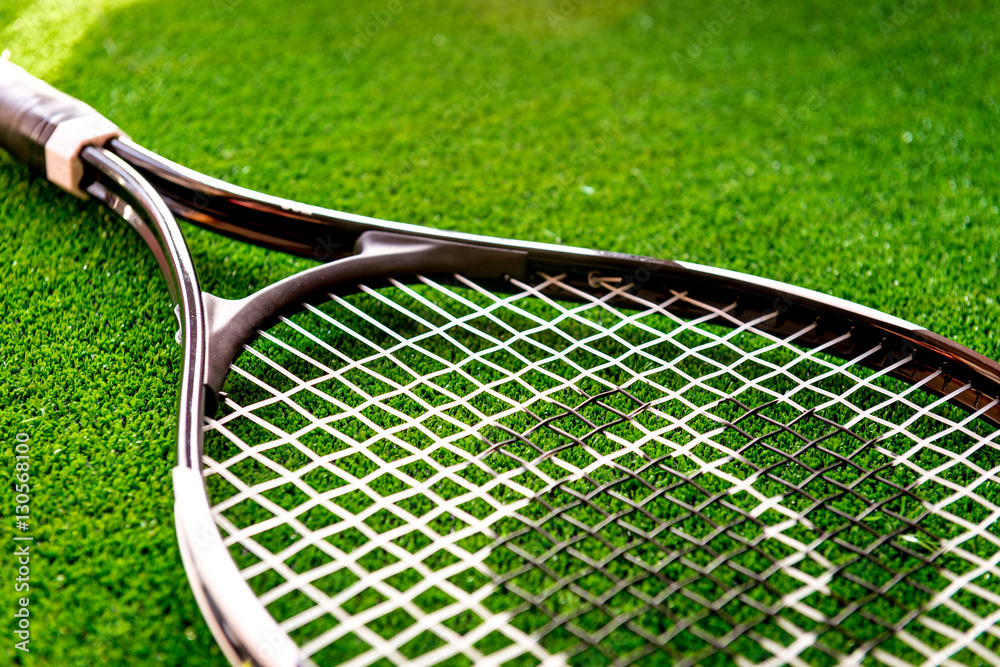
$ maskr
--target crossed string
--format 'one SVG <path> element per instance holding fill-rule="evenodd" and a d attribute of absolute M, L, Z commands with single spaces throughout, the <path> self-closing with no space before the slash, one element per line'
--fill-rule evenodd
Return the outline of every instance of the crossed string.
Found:
<path fill-rule="evenodd" d="M 997 574 L 997 507 L 975 490 L 996 483 L 996 469 L 984 469 L 971 457 L 996 447 L 996 431 L 984 438 L 974 430 L 975 420 L 996 402 L 957 420 L 944 415 L 948 396 L 928 402 L 920 387 L 932 378 L 904 387 L 887 376 L 909 363 L 908 357 L 876 373 L 862 372 L 861 362 L 880 351 L 876 344 L 845 363 L 822 354 L 844 338 L 810 350 L 794 345 L 812 326 L 781 338 L 766 331 L 774 313 L 744 323 L 732 314 L 735 306 L 718 309 L 676 292 L 658 304 L 635 297 L 626 286 L 604 283 L 598 296 L 549 277 L 536 286 L 512 281 L 513 293 L 500 296 L 458 276 L 458 287 L 424 279 L 420 288 L 394 282 L 394 291 L 361 287 L 361 299 L 332 296 L 330 305 L 364 324 L 353 328 L 316 305 L 305 308 L 314 320 L 375 352 L 355 359 L 303 326 L 301 317 L 282 322 L 334 361 L 324 362 L 266 331 L 261 340 L 309 365 L 315 376 L 302 378 L 253 346 L 231 372 L 268 395 L 243 407 L 235 394 L 226 399 L 226 415 L 207 424 L 239 451 L 219 461 L 208 444 L 205 475 L 220 477 L 230 487 L 213 508 L 228 545 L 250 552 L 258 561 L 242 570 L 248 581 L 273 571 L 283 582 L 260 595 L 266 606 L 298 591 L 313 604 L 280 623 L 291 633 L 329 614 L 337 624 L 303 643 L 302 654 L 311 655 L 352 634 L 369 647 L 346 664 L 434 665 L 460 655 L 479 665 L 499 665 L 524 654 L 545 665 L 570 664 L 578 653 L 596 650 L 614 664 L 630 664 L 661 650 L 676 664 L 693 664 L 714 652 L 726 652 L 739 664 L 812 664 L 811 649 L 852 665 L 869 655 L 887 664 L 909 664 L 879 647 L 889 633 L 931 664 L 944 664 L 963 647 L 997 664 L 981 637 L 996 637 L 998 594 L 975 582 Z M 890 592 L 913 571 L 900 572 L 878 586 L 847 569 L 860 560 L 882 568 L 872 553 L 889 543 L 926 567 L 945 554 L 972 565 L 961 572 L 935 568 L 949 585 L 922 591 L 929 601 L 910 609 Z M 820 637 L 857 612 L 887 630 L 846 653 Z M 937 516 L 963 532 L 934 544 L 930 555 L 904 543 L 922 517 Z M 878 512 L 892 517 L 900 527 L 860 548 L 838 534 Z M 817 527 L 808 515 L 848 495 L 870 505 L 860 518 L 840 513 L 836 531 Z M 699 579 L 726 586 L 714 573 L 726 564 L 745 579 L 715 601 L 698 594 L 693 584 Z M 371 628 L 373 622 L 400 609 L 414 622 L 387 639 Z M 307 425 L 290 433 L 261 415 L 276 404 L 295 412 Z M 240 527 L 228 518 L 228 511 L 244 502 L 256 503 L 268 518 Z M 345 449 L 320 456 L 301 441 L 316 429 L 338 440 Z M 287 562 L 309 547 L 326 555 L 326 563 L 300 574 Z M 265 495 L 288 484 L 308 498 L 289 511 Z M 310 462 L 291 471 L 266 454 L 290 445 Z M 316 582 L 344 569 L 357 581 L 332 596 Z M 523 567 L 499 573 L 489 563 L 494 552 L 505 549 L 524 560 Z M 343 485 L 319 493 L 303 479 L 317 469 L 333 474 Z M 623 627 L 645 642 L 622 655 L 607 640 Z M 276 552 L 264 546 L 269 531 L 289 527 L 300 537 Z M 301 391 L 332 405 L 334 414 L 319 418 L 294 399 Z M 907 613 L 893 622 L 866 611 L 872 600 L 887 600 Z M 555 583 L 540 593 L 520 588 L 518 578 L 534 569 Z M 947 508 L 973 498 L 989 515 L 974 523 Z M 379 593 L 383 601 L 353 615 L 343 605 L 369 589 Z M 244 419 L 267 432 L 260 442 L 245 442 L 229 425 Z M 372 462 L 375 471 L 358 477 L 336 463 L 357 454 Z M 337 519 L 320 530 L 309 530 L 300 517 L 318 507 Z M 438 646 L 418 656 L 407 655 L 406 644 L 426 633 L 436 636 Z M 417 604 L 419 595 L 436 590 L 454 602 L 429 612 Z M 253 460 L 275 476 L 262 481 L 241 478 L 238 465 Z M 703 647 L 683 656 L 669 645 L 686 631 L 702 641 Z M 366 540 L 347 553 L 326 538 L 357 530 Z M 923 507 L 918 519 L 891 513 L 889 503 L 909 498 Z M 409 322 L 403 334 L 368 311 L 377 305 Z M 483 438 L 484 428 L 506 435 L 473 454 L 460 441 Z M 560 614 L 546 602 L 566 591 L 585 603 Z M 371 435 L 360 442 L 335 428 L 346 419 L 363 423 Z M 699 613 L 679 617 L 668 605 L 672 596 L 682 596 L 700 606 Z M 839 577 L 866 590 L 862 599 L 843 599 L 832 585 Z M 940 485 L 951 493 L 931 504 L 913 493 L 924 484 Z M 563 576 L 547 563 L 561 553 L 581 564 L 571 576 Z M 598 596 L 577 583 L 597 571 L 612 585 Z M 734 558 L 750 551 L 769 562 L 762 573 L 741 567 Z M 577 640 L 550 653 L 543 639 L 560 628 Z M 784 463 L 807 469 L 810 477 L 796 485 L 777 474 Z M 597 632 L 585 629 L 577 620 L 596 608 L 609 619 Z M 407 351 L 432 362 L 438 370 L 418 373 L 401 361 Z M 768 655 L 755 661 L 731 647 L 745 636 Z M 523 602 L 498 612 L 489 598 L 500 591 L 513 592 Z M 386 474 L 401 482 L 403 490 L 384 496 L 370 487 Z M 526 550 L 519 540 L 534 534 L 554 545 L 543 555 Z M 616 613 L 610 600 L 625 591 L 641 603 L 627 613 Z M 724 610 L 735 601 L 758 610 L 750 622 L 737 620 Z M 462 634 L 447 622 L 469 611 L 482 622 Z M 666 522 L 648 508 L 665 499 L 683 512 Z M 468 570 L 481 574 L 483 583 L 471 592 L 452 582 Z M 426 546 L 412 553 L 395 542 L 413 532 L 428 538 Z M 382 511 L 399 518 L 398 526 L 379 532 L 368 523 Z M 406 454 L 389 462 L 373 452 L 373 445 L 390 442 Z M 828 427 L 823 437 L 809 439 L 794 429 L 808 420 Z M 820 553 L 828 541 L 855 556 L 837 564 Z M 530 439 L 542 430 L 558 435 L 563 445 L 545 450 Z M 400 505 L 417 496 L 431 500 L 432 510 L 417 516 Z M 638 545 L 654 545 L 664 557 L 653 564 L 631 554 Z M 975 481 L 959 485 L 943 475 L 958 465 L 975 473 Z M 823 444 L 837 434 L 857 443 L 846 456 Z M 680 523 L 694 516 L 710 530 L 701 538 L 682 531 Z M 820 451 L 834 463 L 816 470 L 801 460 L 808 451 Z M 671 493 L 682 486 L 695 488 L 706 500 L 690 505 Z M 360 492 L 371 503 L 358 512 L 335 501 Z M 384 552 L 396 560 L 376 570 L 361 564 L 364 557 Z M 361 400 L 347 403 L 323 389 L 333 380 Z M 709 546 L 719 534 L 733 538 L 739 548 L 720 554 Z M 282 390 L 244 367 L 254 364 L 282 377 Z M 751 449 L 767 449 L 778 461 L 762 467 L 747 457 Z M 731 629 L 719 637 L 699 624 L 713 614 Z M 903 487 L 886 476 L 902 465 L 918 477 Z M 740 518 L 720 525 L 705 510 L 715 504 Z M 421 580 L 404 591 L 388 580 L 412 570 Z M 659 613 L 671 627 L 657 634 L 639 618 Z M 838 614 L 826 614 L 809 602 L 818 595 L 836 601 Z M 955 598 L 959 592 L 994 608 L 985 616 Z M 485 654 L 477 645 L 497 632 L 507 646 Z M 783 572 L 801 585 L 790 593 L 769 583 Z M 530 628 L 519 622 L 528 611 L 543 612 L 549 621 Z M 661 572 L 671 563 L 681 563 L 690 576 L 674 581 Z M 593 558 L 579 547 L 588 537 L 602 544 L 605 555 Z M 813 498 L 805 488 L 819 479 L 837 493 Z M 588 430 L 581 437 L 556 424 L 569 415 Z M 461 354 L 458 362 L 436 353 L 432 344 L 441 340 Z M 790 453 L 768 441 L 782 434 L 802 444 Z M 665 553 L 660 536 L 679 537 L 690 546 Z M 463 394 L 450 390 L 443 378 L 459 376 L 473 391 Z M 643 497 L 628 497 L 617 489 L 624 480 L 638 482 Z M 602 537 L 611 526 L 631 537 L 623 547 Z M 365 413 L 373 407 L 394 418 L 396 425 L 382 426 Z M 424 561 L 443 552 L 452 557 L 452 564 L 435 570 Z M 853 459 L 874 451 L 883 464 L 870 470 Z M 890 494 L 873 502 L 862 490 L 873 481 Z M 572 516 L 580 506 L 602 517 L 593 526 Z M 399 396 L 420 407 L 416 417 L 390 404 Z M 573 537 L 562 540 L 545 527 L 554 523 L 574 529 Z M 354 377 L 370 378 L 389 390 L 370 394 Z M 469 369 L 475 364 L 493 371 L 497 379 L 482 382 Z M 988 542 L 994 556 L 984 558 L 963 544 Z M 931 451 L 943 462 L 928 470 L 915 459 Z M 554 287 L 580 300 L 569 305 L 546 295 Z M 837 469 L 851 469 L 858 475 L 848 484 L 830 478 Z M 768 415 L 776 405 L 799 415 L 785 422 Z M 788 635 L 781 638 L 755 627 L 768 619 Z M 911 412 L 898 423 L 880 415 L 891 407 Z M 912 443 L 900 454 L 885 444 L 896 435 Z M 673 313 L 682 304 L 705 313 L 686 320 Z M 630 389 L 652 387 L 658 398 L 642 402 Z M 673 482 L 657 487 L 646 480 L 652 472 L 669 475 Z M 406 471 L 418 462 L 434 472 L 421 480 Z M 530 426 L 521 430 L 507 426 L 507 419 L 528 415 Z M 439 325 L 393 296 L 400 294 L 434 316 Z M 448 518 L 461 527 L 442 535 L 434 522 Z M 832 378 L 851 382 L 840 394 L 823 387 Z M 930 436 L 912 433 L 929 420 L 942 427 Z M 426 424 L 433 418 L 453 427 L 444 437 Z M 413 429 L 431 443 L 418 448 L 404 436 Z M 486 516 L 465 509 L 474 498 L 490 507 Z M 639 514 L 657 527 L 645 532 L 628 519 Z M 725 491 L 712 493 L 697 478 L 722 481 Z M 940 607 L 962 620 L 946 623 L 930 612 Z M 864 408 L 850 400 L 855 394 L 881 397 Z M 595 346 L 608 340 L 626 351 L 616 356 Z M 609 453 L 590 445 L 598 436 L 618 447 Z M 501 390 L 514 385 L 528 392 L 521 402 Z M 968 444 L 959 453 L 942 442 L 956 436 Z M 488 538 L 488 546 L 470 550 L 466 546 L 476 535 Z M 787 555 L 777 559 L 762 547 L 779 543 Z M 641 584 L 658 578 L 663 589 L 650 595 Z M 630 577 L 611 573 L 616 562 L 631 565 Z M 767 605 L 752 595 L 757 587 L 777 599 Z M 711 370 L 696 376 L 685 370 L 691 361 Z M 609 417 L 600 423 L 584 414 L 595 407 Z M 737 389 L 719 389 L 713 380 L 735 379 Z M 604 508 L 609 498 L 627 507 L 617 514 Z M 780 364 L 768 359 L 776 352 L 790 353 L 791 360 Z M 393 378 L 372 368 L 383 361 L 393 367 Z M 907 631 L 915 619 L 934 636 Z M 674 389 L 657 380 L 665 374 L 683 383 Z M 667 360 L 656 354 L 665 344 L 678 351 Z M 661 444 L 670 454 L 653 457 L 645 450 Z M 741 413 L 730 421 L 718 414 L 724 406 Z M 712 556 L 707 566 L 694 561 L 695 550 Z M 463 342 L 472 334 L 484 345 L 476 351 Z M 779 392 L 771 382 L 791 380 L 794 387 Z M 559 337 L 560 348 L 542 342 L 541 334 Z M 836 410 L 853 416 L 839 421 L 823 415 Z M 444 400 L 435 405 L 425 397 L 427 387 Z M 505 409 L 483 411 L 483 397 Z M 781 493 L 761 491 L 764 482 L 784 488 Z M 521 528 L 501 534 L 496 527 L 513 523 Z M 578 353 L 597 364 L 587 368 L 575 359 Z M 437 455 L 446 454 L 458 464 L 440 465 Z M 719 350 L 733 354 L 730 364 L 716 358 Z M 686 334 L 702 342 L 690 346 L 680 341 Z M 810 371 L 805 380 L 792 372 L 799 366 Z M 631 411 L 611 405 L 623 396 Z M 453 491 L 443 495 L 435 489 L 449 482 Z M 742 537 L 736 529 L 748 526 L 753 537 Z M 553 505 L 555 493 L 573 500 Z M 670 463 L 689 462 L 687 474 Z M 459 405 L 471 419 L 450 413 Z M 554 405 L 556 415 L 534 414 Z M 749 378 L 746 365 L 764 372 Z M 622 437 L 622 424 L 638 437 Z M 582 451 L 590 463 L 576 465 Z M 728 444 L 737 433 L 745 443 Z"/>

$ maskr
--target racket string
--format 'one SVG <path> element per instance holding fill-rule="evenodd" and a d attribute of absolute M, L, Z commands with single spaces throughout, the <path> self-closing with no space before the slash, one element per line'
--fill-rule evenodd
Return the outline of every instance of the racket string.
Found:
<path fill-rule="evenodd" d="M 909 360 L 877 373 L 863 370 L 859 363 L 880 351 L 873 345 L 848 363 L 815 350 L 795 345 L 810 327 L 778 336 L 769 313 L 749 323 L 676 292 L 655 303 L 632 295 L 628 286 L 602 281 L 598 294 L 583 293 L 551 276 L 499 296 L 459 276 L 448 284 L 427 279 L 318 303 L 263 335 L 233 367 L 224 414 L 208 423 L 206 471 L 217 520 L 244 575 L 269 609 L 316 662 L 335 664 L 508 664 L 694 664 L 718 655 L 746 664 L 820 664 L 871 657 L 889 663 L 934 664 L 943 652 L 960 657 L 981 651 L 997 634 L 988 623 L 998 605 L 996 552 L 996 509 L 977 488 L 995 483 L 997 434 L 939 400 L 888 376 Z M 569 304 L 549 297 L 553 286 L 579 300 Z M 704 313 L 691 319 L 673 314 L 680 304 Z"/>

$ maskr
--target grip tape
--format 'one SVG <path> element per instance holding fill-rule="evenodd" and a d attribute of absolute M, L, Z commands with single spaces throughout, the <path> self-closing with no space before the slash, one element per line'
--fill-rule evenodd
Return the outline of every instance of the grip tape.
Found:
<path fill-rule="evenodd" d="M 88 197 L 79 187 L 83 174 L 83 165 L 79 158 L 80 151 L 86 146 L 103 144 L 111 138 L 123 136 L 122 132 L 112 123 L 86 104 L 58 90 L 7 60 L 0 59 L 0 145 L 18 160 L 39 171 L 45 173 L 48 179 L 68 192 L 84 199 Z"/>

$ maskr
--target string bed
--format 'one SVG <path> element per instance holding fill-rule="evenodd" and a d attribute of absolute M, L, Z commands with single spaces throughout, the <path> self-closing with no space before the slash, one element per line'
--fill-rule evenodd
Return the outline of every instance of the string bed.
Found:
<path fill-rule="evenodd" d="M 1000 665 L 1000 496 L 998 430 L 980 417 L 996 400 L 969 414 L 936 395 L 890 376 L 911 361 L 903 357 L 878 372 L 864 366 L 880 346 L 858 346 L 848 360 L 824 353 L 843 338 L 812 349 L 796 344 L 814 325 L 778 335 L 773 312 L 746 323 L 734 316 L 736 305 L 717 309 L 678 292 L 652 302 L 609 280 L 583 292 L 553 275 L 497 293 L 460 276 L 373 288 L 311 304 L 260 335 L 233 364 L 220 413 L 206 422 L 205 472 L 215 519 L 244 578 L 308 660 L 321 665 L 836 665 Z M 573 297 L 565 302 L 548 296 L 556 288 Z"/>

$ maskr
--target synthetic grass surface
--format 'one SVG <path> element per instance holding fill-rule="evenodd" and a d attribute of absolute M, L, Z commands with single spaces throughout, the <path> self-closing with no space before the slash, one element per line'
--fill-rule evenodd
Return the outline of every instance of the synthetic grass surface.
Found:
<path fill-rule="evenodd" d="M 10 48 L 13 60 L 105 113 L 140 143 L 182 164 L 251 188 L 353 212 L 451 229 L 683 259 L 770 277 L 841 296 L 913 321 L 997 359 L 998 228 L 996 6 L 988 2 L 886 4 L 718 2 L 403 2 L 299 3 L 290 8 L 248 0 L 210 2 L 7 3 L 0 7 L 0 48 Z M 32 654 L 22 655 L 6 639 L 2 651 L 18 664 L 222 664 L 183 575 L 173 535 L 169 473 L 174 461 L 172 430 L 179 358 L 166 290 L 140 240 L 124 224 L 33 176 L 5 155 L 0 156 L 0 253 L 3 308 L 0 321 L 4 438 L 0 466 L 10 476 L 14 433 L 28 432 L 32 446 Z M 239 296 L 306 265 L 186 228 L 204 288 L 223 296 Z M 373 12 L 392 12 L 394 20 L 366 42 L 357 36 Z M 13 492 L 4 484 L 2 539 L 10 546 Z M 15 594 L 6 582 L 0 595 L 3 614 L 13 610 Z M 4 581 L 13 582 L 12 547 L 6 547 Z"/>

